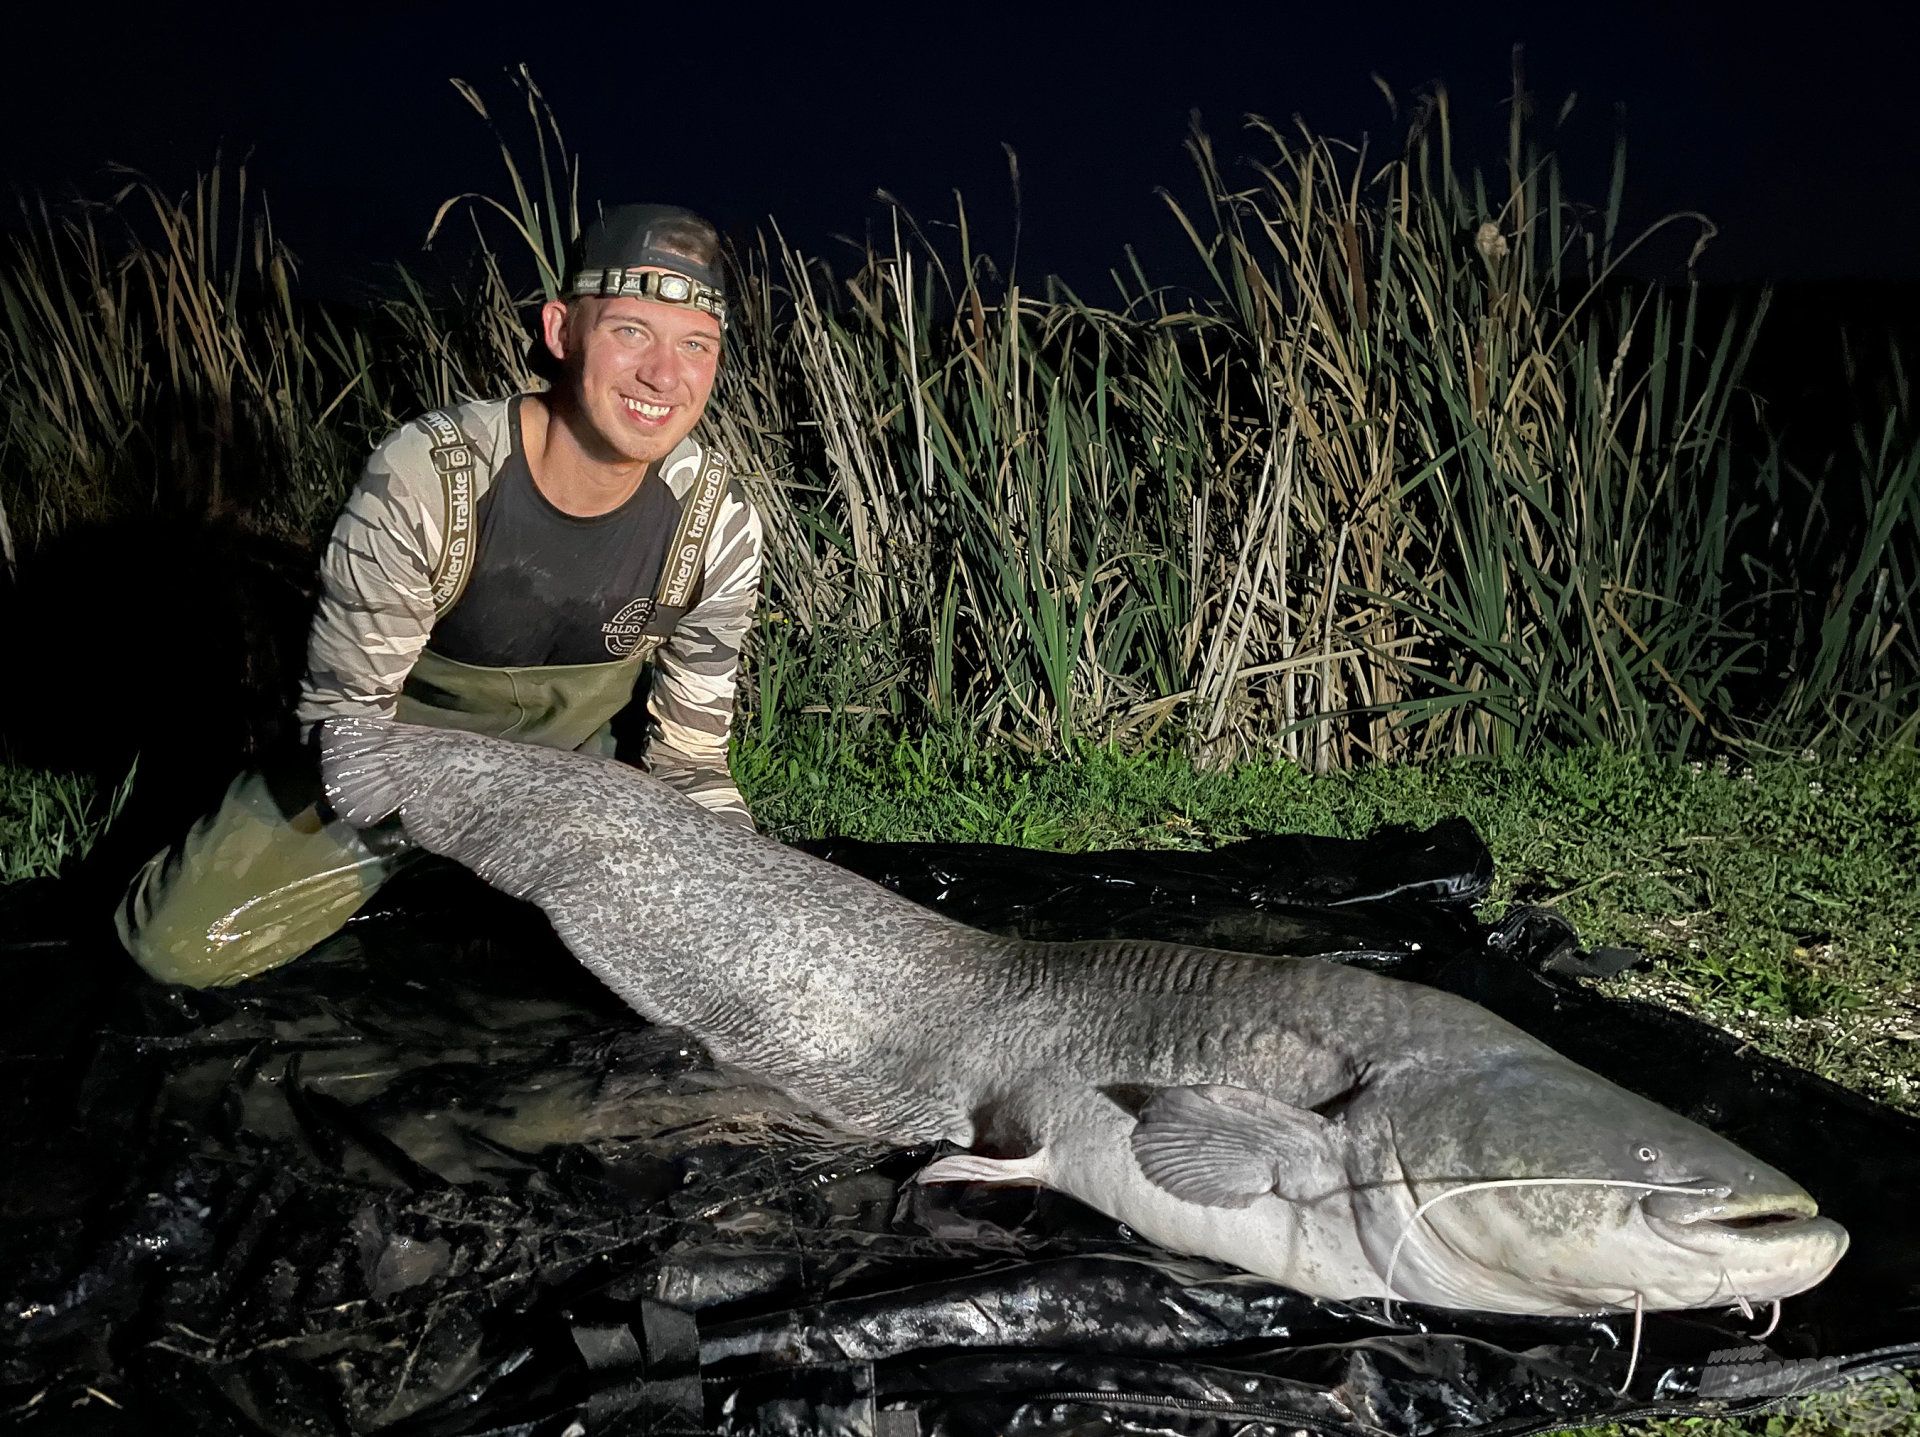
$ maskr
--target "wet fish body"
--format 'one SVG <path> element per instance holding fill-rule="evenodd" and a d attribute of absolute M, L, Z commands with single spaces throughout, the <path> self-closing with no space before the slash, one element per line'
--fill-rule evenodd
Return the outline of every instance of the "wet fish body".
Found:
<path fill-rule="evenodd" d="M 1044 943 L 988 935 L 940 916 L 838 867 L 720 821 L 660 783 L 614 762 L 450 731 L 341 719 L 323 734 L 328 791 L 341 814 L 367 824 L 397 811 L 410 838 L 543 909 L 570 950 L 644 1017 L 690 1030 L 720 1059 L 757 1073 L 848 1129 L 906 1145 L 946 1141 L 970 1150 L 931 1164 L 921 1180 L 1038 1181 L 1074 1196 L 1166 1247 L 1227 1262 L 1322 1298 L 1384 1297 L 1493 1312 L 1552 1313 L 1717 1306 L 1778 1299 L 1818 1283 L 1845 1251 L 1846 1236 L 1796 1183 L 1712 1133 L 1573 1064 L 1503 1020 L 1456 996 L 1337 964 L 1138 942 Z"/>

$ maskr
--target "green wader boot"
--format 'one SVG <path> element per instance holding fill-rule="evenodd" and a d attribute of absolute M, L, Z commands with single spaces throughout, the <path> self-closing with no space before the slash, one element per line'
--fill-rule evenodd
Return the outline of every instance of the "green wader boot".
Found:
<path fill-rule="evenodd" d="M 194 825 L 181 841 L 155 855 L 137 873 L 114 915 L 121 943 L 151 977 L 201 988 L 236 983 L 278 966 L 332 935 L 399 869 L 418 856 L 393 825 L 359 832 L 323 808 L 317 773 L 242 773 L 232 782 L 217 810 Z M 606 664 L 510 669 L 481 669 L 424 653 L 409 678 L 395 716 L 404 721 L 458 729 L 560 748 L 612 755 L 611 719 L 629 700 L 650 644 L 629 659 Z"/>

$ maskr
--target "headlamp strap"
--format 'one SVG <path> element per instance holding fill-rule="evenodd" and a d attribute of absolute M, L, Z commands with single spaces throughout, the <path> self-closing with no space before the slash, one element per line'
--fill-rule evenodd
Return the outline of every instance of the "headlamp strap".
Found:
<path fill-rule="evenodd" d="M 726 321 L 726 303 L 719 291 L 684 274 L 662 269 L 606 268 L 581 271 L 574 276 L 570 291 L 574 295 L 623 296 L 647 299 L 662 303 L 692 307 L 714 315 L 724 328 Z"/>

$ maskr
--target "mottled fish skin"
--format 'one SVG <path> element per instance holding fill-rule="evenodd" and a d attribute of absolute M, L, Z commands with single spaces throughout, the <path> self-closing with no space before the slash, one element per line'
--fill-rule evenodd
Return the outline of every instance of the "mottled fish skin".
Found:
<path fill-rule="evenodd" d="M 970 1159 L 966 1176 L 1041 1181 L 1074 1195 L 1169 1247 L 1219 1258 L 1323 1297 L 1389 1296 L 1384 1276 L 1418 1201 L 1468 1179 L 1523 1174 L 1690 1182 L 1737 1172 L 1753 1189 L 1805 1197 L 1795 1184 L 1706 1131 L 1575 1066 L 1501 1019 L 1449 994 L 1335 964 L 1139 942 L 1039 943 L 990 936 L 929 911 L 859 876 L 716 818 L 670 789 L 616 762 L 448 731 L 351 718 L 327 724 L 325 771 L 334 807 L 359 824 L 399 811 L 408 836 L 544 910 L 571 951 L 644 1017 L 694 1032 L 717 1058 L 755 1072 L 850 1129 L 907 1145 L 942 1140 L 1021 1160 Z M 1784 1246 L 1753 1243 L 1747 1268 L 1718 1248 L 1705 1264 L 1645 1228 L 1635 1192 L 1537 1187 L 1437 1207 L 1399 1254 L 1393 1295 L 1508 1312 L 1572 1312 L 1633 1303 L 1627 1285 L 1658 1306 L 1733 1300 L 1717 1290 L 1730 1273 L 1750 1300 L 1817 1282 L 1845 1248 L 1845 1233 L 1825 1222 L 1815 1252 L 1782 1275 Z M 1146 1126 L 1141 1104 L 1161 1092 L 1225 1095 L 1227 1123 L 1267 1124 L 1288 1155 L 1271 1192 L 1195 1202 L 1147 1179 L 1132 1146 Z M 1608 1281 L 1546 1257 L 1569 1224 L 1586 1225 Z M 1665 1164 L 1632 1166 L 1633 1135 L 1659 1133 Z M 1641 1266 L 1603 1253 L 1625 1233 L 1651 1254 Z"/>
<path fill-rule="evenodd" d="M 976 1011 L 984 987 L 979 934 L 763 836 L 724 824 L 674 791 L 615 761 L 395 724 L 365 761 L 394 776 L 406 795 L 398 805 L 407 835 L 427 849 L 455 858 L 500 890 L 541 906 L 570 950 L 641 1015 L 694 1032 L 717 1058 L 761 1074 L 850 1128 L 907 1143 L 971 1139 L 965 1094 L 938 1073 L 916 1071 L 916 1055 L 948 1046 L 956 1015 Z M 357 760 L 348 757 L 328 771 L 335 787 Z M 366 733 L 363 720 L 337 725 Z"/>

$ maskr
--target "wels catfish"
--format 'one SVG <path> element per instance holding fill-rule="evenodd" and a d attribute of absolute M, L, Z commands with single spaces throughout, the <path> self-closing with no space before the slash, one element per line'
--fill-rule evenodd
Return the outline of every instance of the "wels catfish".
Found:
<path fill-rule="evenodd" d="M 1171 1250 L 1214 1258 L 1324 1299 L 1390 1298 L 1464 1309 L 1537 1314 L 1724 1306 L 1781 1299 L 1820 1282 L 1844 1253 L 1848 1237 L 1794 1181 L 1705 1129 L 1590 1073 L 1467 1000 L 1334 963 L 1128 941 L 1047 943 L 992 936 L 938 915 L 838 867 L 724 822 L 631 766 L 458 732 L 369 720 L 334 720 L 323 732 L 324 772 L 333 806 L 355 824 L 398 814 L 409 838 L 543 909 L 570 950 L 641 1015 L 694 1033 L 717 1058 L 762 1076 L 847 1129 L 909 1146 L 944 1141 L 972 1150 L 931 1163 L 921 1181 L 1037 1182 L 1071 1195 Z"/>

